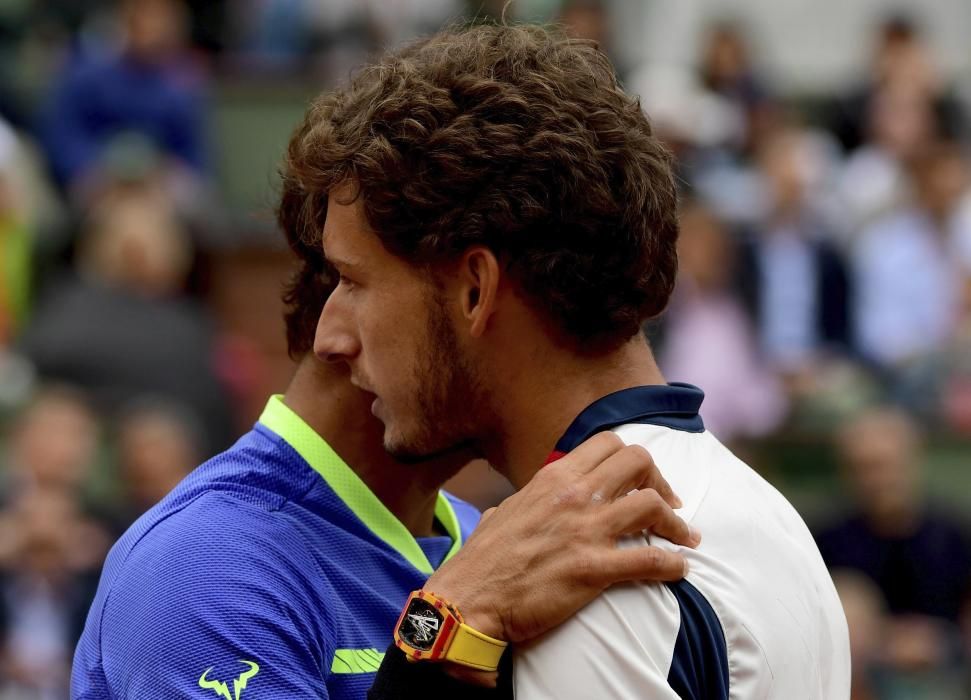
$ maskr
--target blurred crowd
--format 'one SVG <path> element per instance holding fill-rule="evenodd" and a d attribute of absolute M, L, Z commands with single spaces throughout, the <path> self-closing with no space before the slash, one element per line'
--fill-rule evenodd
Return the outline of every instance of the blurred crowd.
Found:
<path fill-rule="evenodd" d="M 456 0 L 58 0 L 17 0 L 0 4 L 0 698 L 66 698 L 70 659 L 107 550 L 120 533 L 203 459 L 229 444 L 253 419 L 274 361 L 230 328 L 225 304 L 256 321 L 258 335 L 282 339 L 282 320 L 254 313 L 256 293 L 274 295 L 280 288 L 243 279 L 229 292 L 217 290 L 214 271 L 239 252 L 221 188 L 212 110 L 217 87 L 225 81 L 300 81 L 313 93 L 332 85 L 375 51 L 456 21 L 549 19 L 611 51 L 611 14 L 621 4 L 594 0 L 534 0 L 515 3 Z M 824 558 L 833 570 L 851 624 L 855 699 L 967 697 L 971 688 L 971 530 L 956 511 L 926 495 L 927 454 L 941 439 L 958 445 L 962 460 L 971 466 L 971 154 L 968 107 L 938 65 L 919 15 L 874 17 L 867 69 L 840 92 L 795 97 L 771 83 L 741 20 L 711 19 L 692 65 L 619 65 L 623 77 L 676 157 L 682 191 L 681 277 L 667 313 L 645 327 L 667 378 L 693 382 L 707 391 L 702 413 L 710 431 L 741 450 L 792 435 L 831 450 L 839 469 L 826 517 L 810 517 Z M 502 493 L 480 465 L 455 487 L 473 502 L 487 507 Z M 282 280 L 288 260 L 271 231 L 254 255 L 280 259 Z"/>

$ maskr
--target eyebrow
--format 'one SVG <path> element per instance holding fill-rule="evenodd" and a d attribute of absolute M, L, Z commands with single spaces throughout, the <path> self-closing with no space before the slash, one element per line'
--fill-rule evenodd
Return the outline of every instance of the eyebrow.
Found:
<path fill-rule="evenodd" d="M 325 247 L 322 246 L 324 258 L 329 264 L 338 269 L 355 270 L 360 268 L 360 264 L 358 261 L 338 255 L 328 254 Z"/>

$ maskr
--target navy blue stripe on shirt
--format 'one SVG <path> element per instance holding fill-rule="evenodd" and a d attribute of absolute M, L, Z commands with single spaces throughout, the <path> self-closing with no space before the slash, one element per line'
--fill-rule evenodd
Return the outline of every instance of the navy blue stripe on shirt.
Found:
<path fill-rule="evenodd" d="M 709 602 L 687 579 L 678 582 L 665 584 L 674 593 L 679 605 L 681 621 L 667 682 L 682 700 L 727 700 L 729 688 L 729 674 L 726 642 L 721 624 Z"/>

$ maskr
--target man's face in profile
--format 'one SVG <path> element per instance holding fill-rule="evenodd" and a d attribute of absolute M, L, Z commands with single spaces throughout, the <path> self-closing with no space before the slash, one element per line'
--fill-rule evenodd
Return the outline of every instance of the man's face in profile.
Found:
<path fill-rule="evenodd" d="M 476 427 L 475 408 L 480 383 L 462 352 L 444 291 L 434 284 L 427 270 L 407 263 L 387 251 L 367 224 L 360 198 L 350 203 L 346 187 L 330 195 L 323 237 L 324 254 L 339 274 L 339 283 L 324 307 L 317 330 L 315 351 L 322 359 L 347 362 L 353 384 L 373 396 L 371 411 L 384 425 L 384 448 L 401 461 L 416 461 L 467 447 Z"/>

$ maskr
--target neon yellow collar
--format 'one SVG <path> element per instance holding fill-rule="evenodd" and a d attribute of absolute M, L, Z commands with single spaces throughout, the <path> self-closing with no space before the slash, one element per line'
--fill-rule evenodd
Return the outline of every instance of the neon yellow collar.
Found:
<path fill-rule="evenodd" d="M 281 395 L 273 395 L 269 400 L 259 420 L 261 424 L 276 434 L 286 442 L 320 475 L 339 498 L 374 534 L 395 550 L 421 572 L 430 575 L 434 569 L 414 537 L 374 494 L 360 478 L 306 422 L 283 402 Z M 454 542 L 444 561 L 452 557 L 463 543 L 458 519 L 449 501 L 440 490 L 434 513 Z"/>

